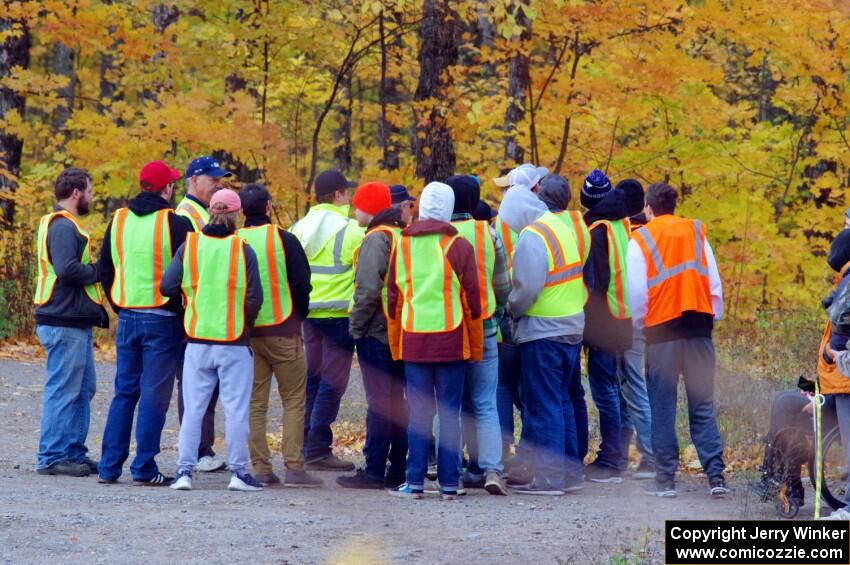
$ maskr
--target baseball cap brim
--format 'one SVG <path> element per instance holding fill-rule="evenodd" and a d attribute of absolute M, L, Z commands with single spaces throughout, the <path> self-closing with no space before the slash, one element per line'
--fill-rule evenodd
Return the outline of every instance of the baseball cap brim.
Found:
<path fill-rule="evenodd" d="M 178 180 L 182 177 L 182 173 L 179 170 L 172 168 L 169 167 L 172 176 L 172 180 L 174 181 Z"/>
<path fill-rule="evenodd" d="M 507 174 L 500 177 L 494 178 L 493 181 L 498 187 L 505 188 L 509 187 L 510 183 L 509 174 Z"/>
<path fill-rule="evenodd" d="M 231 177 L 232 173 L 221 168 L 213 168 L 209 170 L 201 172 L 200 174 L 216 178 Z"/>

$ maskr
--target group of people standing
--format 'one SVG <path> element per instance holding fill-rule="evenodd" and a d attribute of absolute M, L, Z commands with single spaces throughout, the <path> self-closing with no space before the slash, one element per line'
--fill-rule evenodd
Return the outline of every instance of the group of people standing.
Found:
<path fill-rule="evenodd" d="M 449 500 L 476 486 L 492 494 L 560 495 L 582 489 L 585 481 L 618 483 L 628 471 L 628 451 L 634 431 L 641 458 L 631 477 L 648 480 L 647 494 L 674 497 L 679 454 L 675 425 L 678 380 L 684 378 L 692 438 L 714 497 L 726 494 L 722 445 L 713 402 L 714 362 L 712 330 L 723 309 L 721 282 L 703 223 L 674 215 L 678 193 L 667 184 L 652 184 L 647 191 L 632 178 L 615 185 L 597 169 L 583 181 L 580 200 L 585 213 L 569 209 L 572 195 L 567 179 L 527 163 L 494 180 L 504 193 L 497 213 L 482 198 L 479 178 L 460 174 L 426 185 L 417 199 L 404 186 L 370 182 L 357 186 L 338 171 L 326 171 L 315 179 L 315 205 L 288 231 L 273 223 L 274 202 L 264 186 L 249 183 L 236 192 L 221 186 L 230 175 L 213 157 L 198 157 L 185 170 L 186 196 L 175 209 L 172 204 L 181 173 L 160 160 L 147 164 L 140 173 L 140 192 L 111 217 L 97 262 L 92 258 L 91 239 L 77 218 L 87 213 L 92 196 L 91 177 L 82 169 L 66 168 L 55 182 L 56 207 L 41 219 L 38 232 L 37 334 L 48 355 L 37 471 L 42 474 L 97 475 L 101 484 L 117 483 L 128 458 L 135 416 L 136 454 L 130 466 L 133 484 L 191 490 L 193 473 L 230 468 L 230 490 L 251 491 L 270 485 L 317 488 L 323 482 L 309 471 L 342 471 L 336 482 L 345 488 L 388 489 L 395 496 L 422 498 L 434 469 L 438 493 Z M 115 393 L 107 417 L 99 463 L 88 457 L 89 404 L 95 389 L 91 327 L 108 325 L 104 301 L 117 313 Z M 367 401 L 365 466 L 360 469 L 332 453 L 334 424 L 356 351 Z M 175 477 L 163 475 L 155 461 L 176 378 L 178 384 L 179 452 Z M 273 376 L 283 405 L 283 478 L 274 473 L 267 438 L 267 414 Z M 581 377 L 584 351 L 591 396 L 598 410 L 601 445 L 589 465 L 588 414 Z M 220 400 L 225 413 L 226 462 L 213 453 L 216 403 Z M 514 431 L 515 409 L 523 422 L 518 443 Z"/>

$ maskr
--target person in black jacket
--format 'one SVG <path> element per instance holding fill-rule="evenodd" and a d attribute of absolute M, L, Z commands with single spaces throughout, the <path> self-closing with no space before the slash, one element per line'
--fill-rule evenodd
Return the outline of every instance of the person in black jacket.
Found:
<path fill-rule="evenodd" d="M 42 217 L 38 232 L 38 276 L 35 297 L 36 333 L 47 354 L 47 379 L 45 383 L 36 469 L 39 474 L 54 475 L 86 476 L 97 470 L 97 463 L 89 458 L 86 440 L 89 427 L 90 403 L 95 393 L 96 381 L 93 351 L 92 326 L 108 327 L 108 318 L 97 286 L 98 272 L 96 265 L 91 263 L 90 235 L 78 224 L 76 217 L 87 214 L 92 196 L 92 182 L 89 174 L 81 168 L 67 168 L 56 179 L 54 191 L 57 203 L 52 212 Z"/>
<path fill-rule="evenodd" d="M 133 417 L 138 404 L 138 414 L 135 427 L 136 455 L 130 468 L 134 483 L 147 486 L 167 486 L 172 480 L 160 473 L 154 458 L 159 453 L 161 435 L 173 391 L 175 371 L 181 362 L 184 338 L 181 297 L 167 298 L 158 291 L 163 271 L 184 241 L 192 226 L 187 219 L 172 212 L 172 201 L 179 172 L 159 160 L 146 164 L 140 174 L 140 193 L 129 201 L 128 207 L 118 209 L 107 227 L 99 262 L 101 284 L 119 318 L 116 339 L 117 366 L 115 378 L 115 395 L 111 403 L 104 431 L 98 481 L 107 484 L 117 482 L 129 453 Z"/>

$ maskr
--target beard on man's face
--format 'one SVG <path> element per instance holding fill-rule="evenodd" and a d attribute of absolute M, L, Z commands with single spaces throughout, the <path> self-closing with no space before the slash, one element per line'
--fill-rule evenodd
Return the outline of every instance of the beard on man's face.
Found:
<path fill-rule="evenodd" d="M 83 216 L 88 214 L 90 210 L 90 201 L 81 199 L 78 203 L 77 210 L 78 215 Z"/>

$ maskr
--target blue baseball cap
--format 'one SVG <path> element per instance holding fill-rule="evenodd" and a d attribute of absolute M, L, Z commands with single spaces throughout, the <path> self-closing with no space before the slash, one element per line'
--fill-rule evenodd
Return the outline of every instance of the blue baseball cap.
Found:
<path fill-rule="evenodd" d="M 406 187 L 402 185 L 391 185 L 390 190 L 392 203 L 396 204 L 399 203 L 409 201 L 416 201 L 416 198 L 412 197 L 409 193 Z"/>
<path fill-rule="evenodd" d="M 194 159 L 187 168 L 185 176 L 187 179 L 194 176 L 204 175 L 216 178 L 229 177 L 233 175 L 221 167 L 217 159 L 207 156 L 202 156 Z"/>

